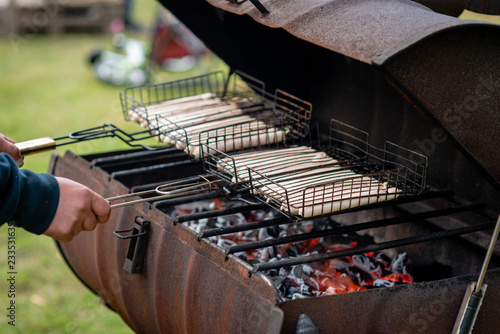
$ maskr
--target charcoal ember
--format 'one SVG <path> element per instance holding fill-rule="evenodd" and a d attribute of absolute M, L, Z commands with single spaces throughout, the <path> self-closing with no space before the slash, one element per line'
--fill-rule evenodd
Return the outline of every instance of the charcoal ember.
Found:
<path fill-rule="evenodd" d="M 228 239 L 220 238 L 217 241 L 217 245 L 222 248 L 225 249 L 226 249 L 232 246 L 238 244 L 232 240 Z"/>
<path fill-rule="evenodd" d="M 300 294 L 301 289 L 300 286 L 295 286 L 291 285 L 293 286 L 289 286 L 285 293 L 284 297 L 288 299 L 292 299 L 294 294 Z"/>
<path fill-rule="evenodd" d="M 242 237 L 244 240 L 248 240 L 257 239 L 254 236 L 255 232 L 253 230 L 250 230 L 242 232 Z"/>
<path fill-rule="evenodd" d="M 223 228 L 231 225 L 229 220 L 225 219 L 222 217 L 217 217 L 215 223 L 215 227 L 218 228 Z"/>
<path fill-rule="evenodd" d="M 255 252 L 254 253 L 254 257 L 258 259 L 262 262 L 268 262 L 270 258 L 271 259 L 275 257 L 275 253 L 274 248 L 270 247 L 266 247 L 258 250 Z"/>
<path fill-rule="evenodd" d="M 373 286 L 378 287 L 391 287 L 396 285 L 396 282 L 384 279 L 377 279 L 373 282 Z"/>
<path fill-rule="evenodd" d="M 275 272 L 273 276 L 272 273 L 268 273 L 269 276 L 271 276 L 271 281 L 275 287 L 279 290 L 281 286 L 282 285 L 284 280 L 288 278 L 287 277 L 278 275 Z"/>
<path fill-rule="evenodd" d="M 361 286 L 361 277 L 359 273 L 352 273 L 348 275 L 348 276 L 355 285 L 357 285 Z"/>
<path fill-rule="evenodd" d="M 408 274 L 407 253 L 400 254 L 393 259 L 382 253 L 376 254 L 369 253 L 333 259 L 321 262 L 317 262 L 270 270 L 266 273 L 271 279 L 279 294 L 279 300 L 305 298 L 311 296 L 318 296 L 392 286 L 405 283 L 412 282 L 413 278 Z M 286 258 L 310 255 L 357 247 L 365 243 L 369 244 L 373 242 L 372 237 L 362 237 L 354 233 L 313 239 L 261 248 L 234 254 L 251 265 L 264 262 L 271 262 Z M 309 221 L 279 225 L 258 229 L 254 229 L 217 236 L 209 237 L 209 239 L 223 249 L 239 244 L 260 241 L 313 232 L 341 225 L 332 218 L 328 217 Z M 206 229 L 212 228 L 223 229 L 230 226 L 246 224 L 251 222 L 274 218 L 273 210 L 260 210 L 186 222 L 186 225 L 198 233 Z M 230 207 L 236 205 L 219 200 L 211 204 L 191 203 L 175 207 L 176 215 L 182 215 Z"/>
<path fill-rule="evenodd" d="M 391 262 L 390 267 L 391 271 L 398 273 L 404 274 L 408 274 L 406 270 L 406 265 L 408 256 L 406 252 L 405 252 L 398 254 Z"/>
<path fill-rule="evenodd" d="M 382 273 L 383 267 L 380 262 L 378 262 L 375 258 L 368 256 L 365 254 L 359 254 L 352 256 L 353 264 L 353 265 L 373 275 L 380 277 Z"/>
<path fill-rule="evenodd" d="M 340 271 L 347 271 L 348 269 L 351 265 L 349 262 L 339 259 L 335 259 L 328 261 L 328 266 L 331 270 Z"/>
<path fill-rule="evenodd" d="M 259 229 L 258 236 L 258 238 L 257 239 L 262 241 L 265 240 L 272 239 L 273 237 L 267 231 L 267 229 Z"/>
<path fill-rule="evenodd" d="M 292 244 L 289 248 L 287 248 L 285 252 L 288 257 L 295 257 L 300 254 L 302 253 L 297 249 L 297 245 L 296 244 Z"/>
<path fill-rule="evenodd" d="M 218 227 L 217 224 L 217 218 L 208 218 L 206 224 L 206 228 L 210 228 L 210 229 Z"/>
<path fill-rule="evenodd" d="M 293 267 L 292 268 L 290 272 L 290 276 L 294 278 L 296 282 L 301 283 L 310 281 L 310 276 L 314 273 L 314 269 L 310 266 L 306 264 L 301 264 L 303 265 L 297 265 Z"/>
<path fill-rule="evenodd" d="M 209 228 L 207 225 L 209 220 L 207 218 L 203 218 L 193 222 L 192 221 L 188 222 L 187 221 L 187 226 L 192 229 L 193 229 L 195 233 L 199 233 L 204 230 Z"/>
<path fill-rule="evenodd" d="M 314 271 L 314 270 L 311 266 L 307 264 L 303 264 L 302 266 L 301 264 L 301 269 L 304 274 L 308 276 L 311 276 Z"/>
<path fill-rule="evenodd" d="M 269 235 L 273 237 L 273 238 L 277 238 L 279 236 L 280 230 L 280 226 L 276 225 L 275 226 L 271 226 L 266 228 L 268 235 Z"/>
<path fill-rule="evenodd" d="M 309 297 L 309 296 L 298 293 L 294 293 L 296 294 L 293 294 L 291 299 L 293 300 L 296 299 L 300 299 Z"/>
<path fill-rule="evenodd" d="M 391 258 L 384 253 L 378 253 L 375 257 L 375 259 L 385 267 L 389 267 L 392 260 Z"/>
<path fill-rule="evenodd" d="M 287 277 L 289 275 L 290 271 L 290 269 L 285 267 L 284 268 L 280 268 L 278 272 L 279 277 L 280 276 Z"/>
<path fill-rule="evenodd" d="M 278 290 L 283 297 L 287 299 L 291 299 L 294 293 L 300 293 L 300 286 L 298 286 L 294 280 L 288 277 L 286 277 L 281 283 L 281 284 L 278 288 Z"/>

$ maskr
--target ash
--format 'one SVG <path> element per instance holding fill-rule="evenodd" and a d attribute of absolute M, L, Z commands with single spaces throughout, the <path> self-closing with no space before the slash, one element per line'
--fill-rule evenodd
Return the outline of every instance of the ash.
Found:
<path fill-rule="evenodd" d="M 334 294 L 359 291 L 368 289 L 393 286 L 397 284 L 412 283 L 413 279 L 407 270 L 407 253 L 402 253 L 391 259 L 383 253 L 367 253 L 357 255 L 270 270 L 265 273 L 271 278 L 283 300 L 330 295 Z M 373 242 L 372 238 L 353 233 L 312 239 L 299 242 L 267 247 L 255 250 L 238 253 L 234 254 L 250 264 L 262 262 L 270 262 L 291 257 L 304 257 L 315 254 L 334 251 L 366 245 Z M 343 226 L 334 220 L 333 216 L 308 221 L 304 221 L 212 237 L 207 238 L 224 250 L 233 245 L 260 241 L 287 236 L 312 232 L 334 227 Z M 197 233 L 207 229 L 219 228 L 243 224 L 275 218 L 271 209 L 221 216 L 214 218 L 206 218 L 183 223 Z M 233 202 L 224 202 L 219 199 L 215 200 L 191 203 L 178 206 L 170 213 L 172 217 L 206 211 L 217 210 L 234 206 Z"/>

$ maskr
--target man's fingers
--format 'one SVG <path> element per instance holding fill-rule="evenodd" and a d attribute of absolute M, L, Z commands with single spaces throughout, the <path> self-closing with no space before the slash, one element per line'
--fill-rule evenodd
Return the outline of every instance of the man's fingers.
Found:
<path fill-rule="evenodd" d="M 89 207 L 90 211 L 86 215 L 81 218 L 83 231 L 93 231 L 98 223 L 103 224 L 107 222 L 109 218 L 110 214 L 110 206 L 108 202 L 103 198 L 96 193 L 89 189 L 88 188 L 89 198 L 89 202 L 90 206 Z"/>
<path fill-rule="evenodd" d="M 17 143 L 12 139 L 6 136 L 4 136 L 5 140 L 13 144 Z"/>
<path fill-rule="evenodd" d="M 58 206 L 56 213 L 52 221 L 45 234 L 57 240 L 64 242 L 70 241 L 82 231 L 91 231 L 95 229 L 98 223 L 104 223 L 108 221 L 111 211 L 109 203 L 99 195 L 85 186 L 74 181 L 65 178 L 55 177 L 59 184 L 60 194 Z"/>
<path fill-rule="evenodd" d="M 82 230 L 85 231 L 93 231 L 96 227 L 98 222 L 97 217 L 93 216 L 93 217 L 89 215 L 83 222 L 82 225 Z"/>
<path fill-rule="evenodd" d="M 101 224 L 106 223 L 109 219 L 111 211 L 110 203 L 103 198 L 95 193 L 93 193 L 92 200 L 92 210 L 96 217 L 97 221 L 97 223 Z"/>
<path fill-rule="evenodd" d="M 0 152 L 2 152 L 6 153 L 12 157 L 16 162 L 16 164 L 20 167 L 22 167 L 24 163 L 24 159 L 21 154 L 21 153 L 15 144 L 16 142 L 8 137 L 2 134 L 0 134 Z"/>

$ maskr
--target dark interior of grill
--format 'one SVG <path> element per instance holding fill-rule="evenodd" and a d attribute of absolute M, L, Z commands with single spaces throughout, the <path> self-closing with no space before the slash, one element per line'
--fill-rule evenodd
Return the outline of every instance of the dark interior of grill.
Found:
<path fill-rule="evenodd" d="M 369 147 L 387 147 L 386 141 L 400 145 L 415 158 L 425 157 L 425 168 L 413 173 L 411 191 L 396 199 L 343 209 L 336 213 L 322 214 L 306 219 L 287 214 L 252 192 L 253 184 L 232 182 L 220 177 L 210 158 L 199 160 L 176 148 L 111 152 L 79 158 L 71 155 L 53 160 L 52 172 L 83 180 L 104 193 L 140 193 L 178 180 L 186 184 L 207 183 L 203 192 L 150 201 L 137 208 L 126 209 L 97 237 L 81 237 L 81 243 L 60 246 L 65 258 L 85 284 L 98 293 L 136 331 L 165 331 L 172 328 L 187 332 L 205 329 L 207 325 L 219 326 L 216 330 L 251 332 L 355 332 L 449 332 L 455 321 L 465 289 L 480 271 L 500 207 L 498 160 L 493 153 L 498 133 L 494 131 L 500 91 L 497 79 L 491 74 L 499 72 L 498 28 L 478 24 L 438 31 L 417 41 L 406 41 L 399 49 L 378 53 L 362 43 L 350 45 L 351 53 L 334 52 L 318 41 L 299 38 L 282 28 L 270 28 L 253 0 L 242 5 L 246 12 L 241 12 L 235 3 L 196 1 L 185 2 L 161 1 L 174 14 L 234 70 L 239 70 L 264 82 L 267 96 L 279 89 L 313 105 L 308 134 L 292 140 L 286 144 L 306 143 L 350 164 L 348 168 L 370 175 L 386 168 L 359 158 L 352 146 L 339 152 L 340 141 L 332 143 L 332 128 L 345 123 L 369 134 Z M 405 252 L 414 283 L 335 295 L 306 298 L 285 298 L 277 292 L 283 285 L 276 273 L 292 267 L 379 251 L 392 259 Z M 259 262 L 242 255 L 245 251 L 262 251 L 319 239 L 334 243 L 341 237 L 356 241 L 356 246 L 299 256 L 289 249 L 290 256 Z M 486 297 L 477 321 L 480 331 L 495 333 L 497 320 L 495 298 L 500 294 L 497 250 L 490 263 Z M 123 261 L 133 258 L 141 239 L 128 243 L 113 237 L 110 232 L 130 227 L 131 220 L 135 222 L 134 233 L 142 235 L 148 219 L 148 246 L 134 270 L 123 270 Z M 268 233 L 270 239 L 218 246 L 212 240 L 237 233 Z M 97 255 L 104 240 L 113 245 L 113 259 L 83 259 L 76 254 L 88 244 L 94 245 Z M 258 217 L 244 224 L 216 225 L 220 217 L 247 216 Z M 209 207 L 178 215 L 175 207 L 191 203 Z M 134 288 L 115 293 L 107 278 Z M 291 231 L 302 224 L 310 228 L 299 233 L 280 234 L 279 226 Z M 397 5 L 420 10 L 419 15 L 437 15 L 405 2 Z M 197 232 L 189 228 L 192 221 L 208 221 Z M 132 300 L 148 311 L 141 315 L 129 304 Z M 480 100 L 482 107 L 468 105 L 470 96 Z M 205 204 L 216 201 L 227 203 L 222 209 Z M 218 320 L 229 309 L 236 310 L 230 315 Z M 277 10 L 269 0 L 265 5 Z M 361 3 L 357 12 L 366 10 Z M 390 32 L 398 36 L 396 26 Z M 172 286 L 172 292 L 160 285 Z M 368 61 L 363 52 L 372 56 Z"/>

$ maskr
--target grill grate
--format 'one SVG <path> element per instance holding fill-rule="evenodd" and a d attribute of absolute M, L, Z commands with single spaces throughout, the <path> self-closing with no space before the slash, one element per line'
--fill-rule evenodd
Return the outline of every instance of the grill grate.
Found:
<path fill-rule="evenodd" d="M 365 132 L 333 119 L 330 128 L 330 137 L 327 145 L 319 145 L 314 148 L 308 146 L 278 145 L 272 148 L 266 147 L 260 150 L 241 150 L 235 153 L 226 153 L 208 144 L 217 140 L 208 140 L 207 144 L 202 145 L 207 153 L 207 159 L 203 161 L 206 170 L 230 182 L 247 185 L 260 200 L 279 210 L 292 219 L 301 219 L 322 216 L 352 208 L 400 198 L 406 196 L 420 194 L 426 190 L 427 157 L 387 141 L 382 149 L 377 148 L 369 143 L 369 135 Z"/>
<path fill-rule="evenodd" d="M 218 138 L 209 144 L 225 151 L 231 151 L 242 148 L 286 141 L 286 137 L 294 137 L 305 136 L 308 132 L 312 106 L 308 103 L 280 90 L 276 90 L 274 94 L 266 92 L 264 83 L 237 70 L 225 79 L 221 72 L 216 72 L 202 76 L 167 83 L 129 88 L 120 95 L 125 119 L 137 122 L 156 135 L 161 142 L 174 145 L 195 158 L 203 158 L 203 152 L 199 146 L 210 138 Z"/>

